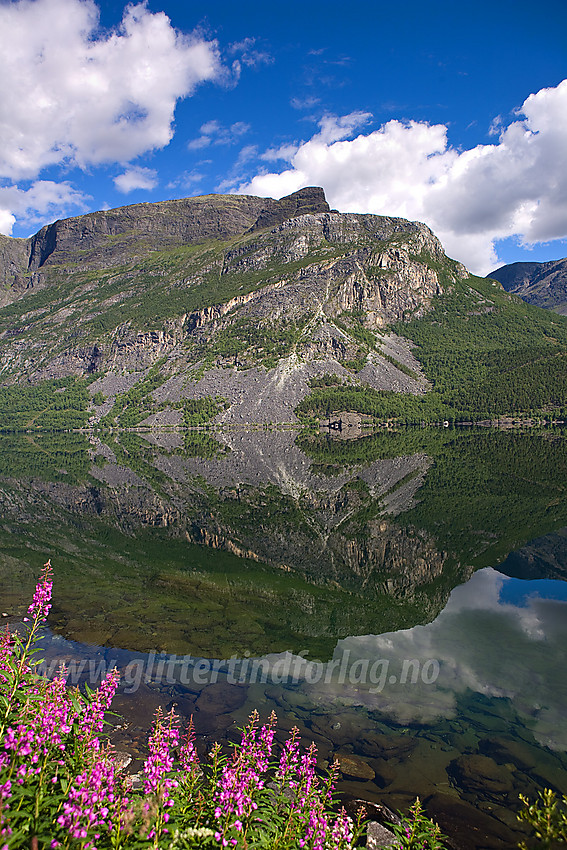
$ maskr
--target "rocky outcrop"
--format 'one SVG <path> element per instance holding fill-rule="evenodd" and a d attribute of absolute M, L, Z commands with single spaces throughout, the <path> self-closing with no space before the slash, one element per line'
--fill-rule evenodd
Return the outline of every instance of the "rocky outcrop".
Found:
<path fill-rule="evenodd" d="M 14 239 L 0 234 L 0 307 L 10 302 L 16 296 L 25 292 L 33 283 L 32 276 L 28 273 L 29 251 L 29 241 L 22 239 Z"/>
<path fill-rule="evenodd" d="M 381 216 L 331 213 L 319 213 L 300 216 L 286 221 L 263 235 L 256 241 L 244 243 L 226 255 L 222 274 L 269 269 L 276 259 L 281 264 L 279 285 L 285 284 L 284 291 L 273 295 L 273 289 L 264 286 L 258 293 L 262 299 L 255 298 L 255 309 L 247 311 L 252 316 L 277 318 L 299 315 L 311 311 L 332 318 L 346 311 L 362 312 L 367 327 L 379 327 L 407 316 L 418 316 L 426 310 L 432 297 L 442 292 L 438 274 L 427 261 L 446 259 L 441 244 L 425 225 Z M 297 271 L 286 266 L 302 262 L 311 256 L 312 260 Z M 464 267 L 456 267 L 456 274 L 464 276 Z"/>
<path fill-rule="evenodd" d="M 330 209 L 325 197 L 324 192 L 320 187 L 307 187 L 281 199 L 280 201 L 268 203 L 261 212 L 251 229 L 252 232 L 266 228 L 271 228 L 288 219 L 292 219 L 304 214 L 322 212 L 328 212 Z"/>
<path fill-rule="evenodd" d="M 189 315 L 183 317 L 183 321 L 185 332 L 190 334 L 197 329 L 208 326 L 214 329 L 218 326 L 219 321 L 226 315 L 236 309 L 252 302 L 258 301 L 275 291 L 281 289 L 285 284 L 284 280 L 276 283 L 267 285 L 260 290 L 243 295 L 237 296 L 229 300 L 225 303 L 203 308 L 202 310 L 194 311 Z"/>

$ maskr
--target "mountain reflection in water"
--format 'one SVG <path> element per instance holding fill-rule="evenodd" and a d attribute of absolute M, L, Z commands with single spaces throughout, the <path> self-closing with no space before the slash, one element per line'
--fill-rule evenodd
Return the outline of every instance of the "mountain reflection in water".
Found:
<path fill-rule="evenodd" d="M 158 704 L 176 704 L 182 716 L 194 715 L 200 737 L 228 741 L 253 707 L 276 710 L 285 730 L 297 723 L 306 742 L 314 738 L 324 759 L 343 755 L 342 791 L 402 808 L 419 794 L 445 827 L 459 834 L 462 846 L 515 846 L 517 796 L 546 785 L 565 792 L 567 775 L 565 620 L 567 495 L 567 443 L 562 433 L 411 430 L 373 434 L 349 444 L 287 432 L 254 431 L 91 435 L 0 435 L 0 574 L 2 611 L 14 620 L 26 609 L 40 564 L 50 557 L 55 566 L 55 593 L 46 661 L 83 661 L 82 682 L 115 661 L 127 674 L 117 704 L 128 720 L 116 734 L 118 744 L 141 754 L 149 716 Z"/>

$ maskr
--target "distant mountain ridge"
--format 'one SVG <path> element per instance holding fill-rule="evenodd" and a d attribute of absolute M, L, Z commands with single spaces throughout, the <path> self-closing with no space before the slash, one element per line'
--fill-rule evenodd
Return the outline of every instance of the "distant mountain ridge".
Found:
<path fill-rule="evenodd" d="M 528 303 L 556 312 L 562 315 L 567 315 L 567 257 L 563 259 L 545 262 L 518 262 L 505 265 L 487 275 L 487 278 L 494 279 L 500 282 L 506 291 L 516 294 Z"/>

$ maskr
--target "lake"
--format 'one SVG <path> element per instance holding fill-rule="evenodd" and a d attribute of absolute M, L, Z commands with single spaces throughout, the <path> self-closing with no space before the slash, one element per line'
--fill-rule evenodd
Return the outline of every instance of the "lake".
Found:
<path fill-rule="evenodd" d="M 283 737 L 297 724 L 305 744 L 316 741 L 321 764 L 340 757 L 342 794 L 406 810 L 418 794 L 429 812 L 461 847 L 514 847 L 521 836 L 516 819 L 520 793 L 534 797 L 543 786 L 567 792 L 567 438 L 561 430 L 432 429 L 381 430 L 356 440 L 265 428 L 257 430 L 82 434 L 0 434 L 0 605 L 5 621 L 17 620 L 26 610 L 41 565 L 50 557 L 54 566 L 54 603 L 44 644 L 46 673 L 66 662 L 71 682 L 94 682 L 114 663 L 123 671 L 114 742 L 140 760 L 152 711 L 175 704 L 182 717 L 193 716 L 201 744 L 231 741 L 254 707 L 265 717 L 275 708 Z"/>

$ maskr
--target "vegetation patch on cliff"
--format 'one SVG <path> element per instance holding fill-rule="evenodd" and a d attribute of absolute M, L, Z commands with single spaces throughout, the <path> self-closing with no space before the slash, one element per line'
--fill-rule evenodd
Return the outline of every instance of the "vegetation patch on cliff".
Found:
<path fill-rule="evenodd" d="M 22 430 L 38 428 L 58 430 L 64 430 L 84 427 L 87 420 L 87 407 L 90 400 L 85 379 L 70 377 L 65 379 L 42 382 L 38 387 L 32 385 L 0 387 L 0 430 Z"/>

